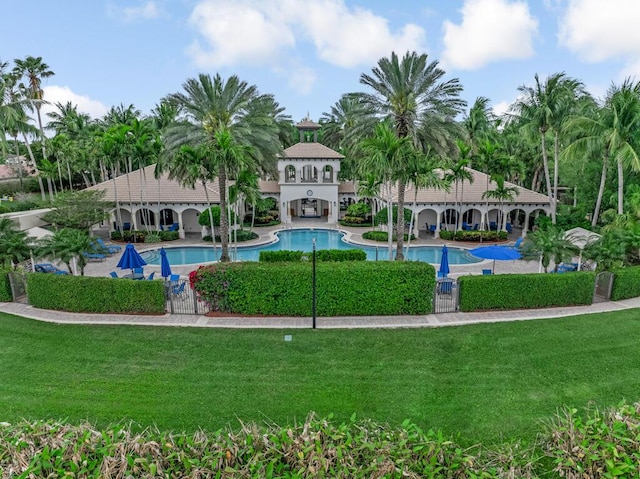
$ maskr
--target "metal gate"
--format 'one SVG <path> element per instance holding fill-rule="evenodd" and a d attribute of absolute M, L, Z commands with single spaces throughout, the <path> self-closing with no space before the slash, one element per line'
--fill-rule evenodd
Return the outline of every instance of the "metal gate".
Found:
<path fill-rule="evenodd" d="M 452 278 L 442 278 L 437 281 L 436 286 L 434 291 L 433 308 L 434 313 L 456 312 L 458 307 L 458 295 L 459 289 L 456 281 Z"/>
<path fill-rule="evenodd" d="M 165 287 L 166 309 L 168 313 L 175 314 L 184 314 L 201 315 L 209 312 L 209 307 L 204 301 L 200 300 L 196 292 L 191 288 L 188 280 L 180 280 L 173 282 L 166 282 Z"/>
<path fill-rule="evenodd" d="M 610 300 L 612 290 L 614 275 L 613 273 L 606 271 L 597 274 L 595 284 L 593 300 L 595 302 L 601 302 Z"/>
<path fill-rule="evenodd" d="M 26 291 L 26 274 L 22 272 L 13 271 L 8 273 L 13 300 L 15 302 L 28 303 L 28 299 Z"/>

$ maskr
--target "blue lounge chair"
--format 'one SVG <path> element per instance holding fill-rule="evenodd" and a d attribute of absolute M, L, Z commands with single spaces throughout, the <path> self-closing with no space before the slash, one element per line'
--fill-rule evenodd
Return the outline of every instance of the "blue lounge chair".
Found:
<path fill-rule="evenodd" d="M 105 250 L 110 254 L 114 254 L 120 252 L 122 249 L 122 247 L 118 245 L 109 245 L 105 244 L 103 240 L 101 238 L 97 238 L 96 241 L 99 247 Z"/>
<path fill-rule="evenodd" d="M 118 272 L 113 271 L 109 273 L 112 278 L 119 278 L 118 274 L 116 273 Z"/>
<path fill-rule="evenodd" d="M 492 231 L 497 231 L 497 223 L 492 221 L 491 221 L 489 225 L 489 229 Z"/>
<path fill-rule="evenodd" d="M 169 278 L 170 281 L 173 282 L 177 282 L 180 278 L 181 277 L 177 274 L 171 274 Z"/>
<path fill-rule="evenodd" d="M 105 261 L 107 256 L 105 254 L 101 253 L 92 253 L 84 252 L 82 253 L 85 258 L 90 261 Z"/>
<path fill-rule="evenodd" d="M 151 273 L 147 278 L 147 280 L 152 280 L 154 279 L 155 271 Z"/>
<path fill-rule="evenodd" d="M 513 232 L 512 231 L 512 227 L 511 223 L 507 223 L 505 226 L 506 231 L 509 233 Z"/>
<path fill-rule="evenodd" d="M 50 273 L 60 275 L 68 275 L 68 272 L 56 267 L 50 263 L 41 263 L 33 265 L 36 272 L 46 273 Z"/>
<path fill-rule="evenodd" d="M 512 248 L 518 250 L 520 249 L 523 238 L 521 237 L 519 237 L 516 241 L 511 247 Z"/>
<path fill-rule="evenodd" d="M 430 224 L 429 231 L 434 234 L 435 234 L 436 230 L 436 226 L 438 225 L 433 224 L 431 226 Z"/>
<path fill-rule="evenodd" d="M 482 272 L 483 275 L 492 275 L 492 270 L 490 269 L 483 269 Z"/>
<path fill-rule="evenodd" d="M 166 231 L 178 231 L 179 227 L 179 225 L 178 223 L 174 223 L 166 229 L 168 230 Z"/>
<path fill-rule="evenodd" d="M 172 294 L 176 296 L 182 296 L 186 294 L 185 289 L 186 281 L 182 281 L 178 283 L 177 283 L 172 286 Z"/>

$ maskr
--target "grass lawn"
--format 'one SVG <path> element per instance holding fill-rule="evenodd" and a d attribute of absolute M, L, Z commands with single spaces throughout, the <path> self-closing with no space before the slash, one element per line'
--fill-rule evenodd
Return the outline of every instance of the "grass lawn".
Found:
<path fill-rule="evenodd" d="M 77 422 L 88 419 L 99 426 L 127 419 L 172 430 L 218 429 L 228 424 L 235 428 L 239 421 L 273 421 L 281 425 L 305 417 L 310 410 L 345 421 L 351 414 L 397 425 L 407 418 L 426 428 L 440 428 L 447 434 L 460 434 L 460 443 L 500 441 L 515 437 L 530 439 L 541 429 L 540 419 L 552 416 L 562 404 L 581 407 L 592 401 L 599 406 L 615 405 L 623 399 L 640 400 L 640 310 L 626 311 L 561 319 L 427 329 L 382 330 L 292 330 L 293 342 L 283 342 L 284 330 L 234 330 L 113 326 L 52 325 L 0 313 L 0 421 L 14 422 L 20 418 L 55 418 Z"/>

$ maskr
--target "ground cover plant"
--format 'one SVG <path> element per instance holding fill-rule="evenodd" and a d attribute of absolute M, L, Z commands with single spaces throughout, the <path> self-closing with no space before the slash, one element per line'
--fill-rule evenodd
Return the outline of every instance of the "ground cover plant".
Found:
<path fill-rule="evenodd" d="M 304 420 L 311 410 L 324 418 L 333 413 L 336 422 L 347 421 L 353 415 L 396 426 L 408 419 L 424 429 L 437 428 L 464 445 L 500 442 L 513 438 L 532 440 L 540 428 L 540 419 L 553 416 L 561 405 L 581 407 L 592 401 L 602 407 L 617 405 L 622 399 L 635 400 L 640 389 L 640 377 L 635 373 L 640 357 L 637 310 L 558 319 L 429 329 L 369 330 L 287 330 L 293 341 L 283 342 L 283 330 L 236 330 L 147 327 L 56 325 L 0 314 L 0 421 L 13 423 L 22 419 L 64 418 L 73 424 L 88 420 L 101 427 L 126 419 L 145 427 L 155 424 L 162 430 L 216 430 L 229 424 L 236 428 L 240 421 L 272 422 L 281 425 Z"/>

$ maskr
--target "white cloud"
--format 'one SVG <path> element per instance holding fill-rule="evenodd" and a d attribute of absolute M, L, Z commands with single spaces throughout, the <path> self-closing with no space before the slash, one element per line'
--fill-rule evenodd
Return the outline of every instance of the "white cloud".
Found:
<path fill-rule="evenodd" d="M 281 20 L 268 1 L 255 7 L 248 2 L 244 2 L 203 0 L 197 4 L 192 13 L 189 21 L 203 37 L 207 44 L 204 48 L 196 39 L 187 50 L 199 67 L 216 67 L 248 62 L 254 64 L 267 64 L 275 60 L 283 49 L 295 46 L 295 38 L 289 26 Z"/>
<path fill-rule="evenodd" d="M 532 41 L 538 30 L 538 20 L 531 15 L 527 3 L 522 1 L 496 0 L 466 0 L 461 10 L 463 23 L 457 25 L 449 21 L 444 21 L 444 51 L 442 59 L 443 66 L 465 70 L 477 69 L 489 63 L 500 60 L 523 59 L 531 57 L 534 53 Z"/>
<path fill-rule="evenodd" d="M 312 92 L 317 78 L 315 70 L 307 67 L 298 67 L 287 71 L 286 74 L 289 86 L 301 95 L 306 95 Z"/>
<path fill-rule="evenodd" d="M 66 104 L 68 101 L 77 106 L 79 112 L 89 114 L 93 119 L 103 116 L 109 109 L 99 101 L 93 100 L 87 96 L 75 93 L 68 86 L 44 86 L 44 99 L 50 104 L 45 104 L 41 109 L 43 121 L 45 125 L 48 120 L 46 113 L 58 110 L 54 107 L 56 103 Z"/>
<path fill-rule="evenodd" d="M 513 102 L 510 103 L 506 101 L 502 101 L 500 102 L 495 104 L 492 108 L 492 113 L 498 117 L 501 117 L 507 113 L 510 107 L 513 103 Z"/>
<path fill-rule="evenodd" d="M 200 0 L 192 12 L 190 22 L 202 36 L 207 45 L 203 46 L 196 40 L 188 50 L 198 66 L 211 67 L 230 65 L 241 63 L 268 64 L 284 57 L 287 52 L 301 43 L 310 43 L 315 49 L 317 56 L 328 63 L 344 67 L 352 67 L 363 64 L 370 65 L 383 56 L 387 56 L 394 50 L 402 53 L 407 50 L 424 50 L 425 31 L 419 26 L 411 23 L 405 25 L 396 32 L 391 31 L 385 18 L 374 14 L 369 10 L 357 7 L 351 9 L 345 5 L 344 0 L 281 0 L 276 2 L 257 0 Z"/>
<path fill-rule="evenodd" d="M 159 17 L 160 12 L 155 2 L 153 1 L 149 1 L 143 5 L 139 7 L 126 7 L 122 9 L 123 20 L 129 22 L 134 21 L 140 19 L 150 19 Z"/>
<path fill-rule="evenodd" d="M 640 2 L 636 0 L 616 0 L 605 5 L 601 0 L 570 0 L 564 15 L 559 22 L 559 44 L 578 54 L 581 59 L 588 62 L 598 62 L 613 59 L 622 59 L 636 64 L 640 56 L 640 30 L 637 25 L 640 18 Z"/>

